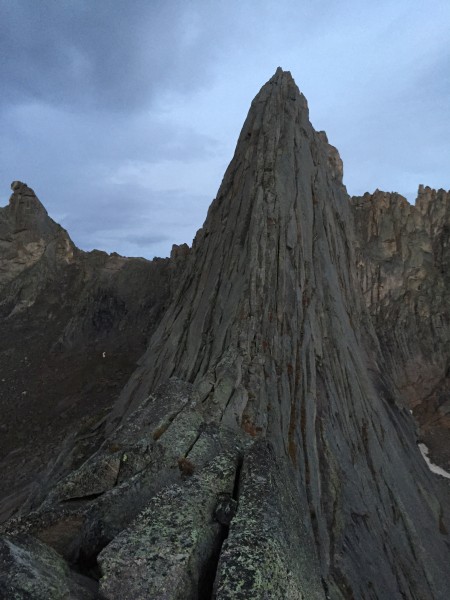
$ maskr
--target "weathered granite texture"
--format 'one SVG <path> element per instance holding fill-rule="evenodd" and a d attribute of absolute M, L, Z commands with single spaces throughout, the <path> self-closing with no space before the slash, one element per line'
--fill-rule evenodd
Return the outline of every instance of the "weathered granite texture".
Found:
<path fill-rule="evenodd" d="M 322 576 L 332 597 L 445 597 L 449 585 L 443 560 L 449 556 L 441 505 L 434 498 L 432 477 L 417 450 L 413 420 L 401 407 L 395 385 L 384 368 L 384 358 L 360 289 L 356 268 L 355 241 L 350 204 L 340 177 L 336 152 L 309 124 L 307 105 L 289 74 L 279 71 L 254 100 L 238 142 L 237 149 L 203 227 L 197 237 L 180 287 L 150 342 L 149 348 L 110 417 L 110 429 L 158 384 L 173 375 L 192 383 L 212 420 L 271 441 L 276 456 L 296 465 L 297 486 L 304 491 L 306 502 L 298 501 L 308 530 L 314 535 Z"/>
<path fill-rule="evenodd" d="M 399 194 L 379 192 L 351 199 L 359 245 L 357 253 L 357 269 L 366 302 L 379 339 L 390 375 L 395 382 L 405 406 L 411 409 L 420 425 L 420 435 L 431 451 L 431 458 L 445 469 L 450 471 L 450 228 L 450 192 L 420 186 L 415 205 L 411 205 Z"/>
<path fill-rule="evenodd" d="M 44 544 L 29 536 L 22 536 L 12 539 L 4 538 L 0 540 L 0 597 L 5 600 L 59 600 L 63 598 L 74 598 L 82 600 L 96 600 L 98 596 L 98 587 L 93 580 L 70 570 L 65 562 L 59 554 Z"/>
<path fill-rule="evenodd" d="M 173 259 L 182 262 L 166 305 L 153 329 L 146 352 L 104 422 L 104 440 L 85 462 L 47 488 L 40 504 L 5 523 L 1 531 L 9 540 L 29 536 L 52 548 L 77 572 L 97 583 L 100 597 L 112 600 L 188 600 L 212 598 L 219 600 L 326 600 L 377 599 L 446 600 L 450 589 L 448 505 L 440 477 L 431 473 L 418 450 L 414 419 L 406 408 L 370 304 L 358 270 L 362 250 L 361 233 L 356 234 L 352 207 L 342 182 L 342 164 L 336 149 L 309 123 L 307 103 L 289 73 L 279 69 L 254 99 L 223 182 L 191 249 L 175 248 Z"/>

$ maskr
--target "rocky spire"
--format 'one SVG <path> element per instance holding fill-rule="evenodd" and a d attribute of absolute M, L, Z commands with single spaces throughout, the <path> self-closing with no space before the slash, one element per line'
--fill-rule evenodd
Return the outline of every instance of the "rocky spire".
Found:
<path fill-rule="evenodd" d="M 150 368 L 142 367 L 151 379 L 145 378 L 144 388 L 149 388 L 173 374 L 194 383 L 214 376 L 210 373 L 227 354 L 233 364 L 257 362 L 251 367 L 263 378 L 259 354 L 267 354 L 270 346 L 278 347 L 281 327 L 299 328 L 315 288 L 313 258 L 320 227 L 315 225 L 315 215 L 323 201 L 328 205 L 325 210 L 331 213 L 335 204 L 339 205 L 345 222 L 348 209 L 335 173 L 328 169 L 330 149 L 325 136 L 316 134 L 309 122 L 306 99 L 299 91 L 289 72 L 283 72 L 280 67 L 255 98 L 240 135 L 234 157 L 228 168 L 218 193 L 209 210 L 206 222 L 194 241 L 194 248 L 184 280 L 148 351 Z M 258 411 L 263 422 L 267 417 L 266 406 L 262 405 Z M 291 361 L 293 348 L 285 348 L 286 362 Z M 287 311 L 293 308 L 295 323 L 291 323 Z M 327 194 L 319 194 L 321 187 L 327 190 Z M 240 378 L 234 373 L 231 377 L 233 381 Z M 303 299 L 297 303 L 299 292 Z M 247 381 L 239 387 L 247 388 Z"/>
<path fill-rule="evenodd" d="M 289 73 L 279 69 L 253 100 L 234 154 L 203 227 L 196 238 L 182 284 L 112 415 L 116 419 L 128 414 L 160 384 L 172 376 L 190 382 L 205 419 L 268 441 L 279 458 L 288 465 L 297 487 L 297 504 L 315 540 L 323 581 L 332 598 L 363 598 L 371 590 L 374 597 L 415 597 L 444 598 L 446 586 L 442 558 L 446 553 L 441 524 L 443 511 L 430 495 L 434 485 L 416 446 L 413 428 L 409 415 L 397 405 L 395 387 L 383 371 L 383 359 L 360 290 L 355 267 L 354 238 L 349 202 L 341 181 L 340 159 L 323 134 L 316 134 L 309 121 L 307 103 Z"/>
<path fill-rule="evenodd" d="M 0 288 L 15 278 L 18 274 L 34 265 L 42 258 L 48 257 L 52 261 L 67 263 L 72 261 L 75 248 L 67 232 L 50 218 L 46 210 L 31 188 L 19 181 L 12 181 L 11 186 L 12 192 L 8 205 L 0 209 Z"/>
<path fill-rule="evenodd" d="M 342 182 L 342 164 L 336 150 L 309 123 L 307 103 L 289 73 L 279 69 L 253 100 L 232 160 L 191 251 L 186 253 L 180 283 L 149 343 L 149 347 L 106 422 L 107 437 L 101 449 L 53 490 L 46 502 L 27 520 L 8 524 L 8 533 L 31 532 L 81 567 L 99 563 L 101 592 L 108 598 L 232 599 L 263 598 L 315 599 L 396 598 L 445 600 L 449 586 L 446 508 L 440 504 L 435 481 L 417 449 L 412 417 L 401 405 L 360 287 L 351 205 Z"/>

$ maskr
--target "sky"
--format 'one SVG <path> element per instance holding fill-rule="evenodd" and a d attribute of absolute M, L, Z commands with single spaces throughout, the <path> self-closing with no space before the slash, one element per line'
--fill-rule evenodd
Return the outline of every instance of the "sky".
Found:
<path fill-rule="evenodd" d="M 327 133 L 330 143 L 337 147 L 344 162 L 344 182 L 351 196 L 378 189 L 399 192 L 414 202 L 419 184 L 450 189 L 450 0 L 227 0 L 94 0 L 0 0 L 0 206 L 7 205 L 12 180 L 22 180 L 33 188 L 53 219 L 65 226 L 75 243 L 84 250 L 96 248 L 129 256 L 168 256 L 173 243 L 191 243 L 219 186 L 253 97 L 279 66 L 290 71 L 308 101 L 312 126 Z"/>

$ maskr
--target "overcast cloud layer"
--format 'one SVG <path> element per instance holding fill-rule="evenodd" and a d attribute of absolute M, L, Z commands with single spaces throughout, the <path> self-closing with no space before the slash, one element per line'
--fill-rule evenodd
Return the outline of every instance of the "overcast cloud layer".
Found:
<path fill-rule="evenodd" d="M 77 245 L 84 249 L 99 248 L 128 255 L 167 256 L 173 243 L 191 242 L 219 186 L 253 97 L 278 66 L 290 71 L 309 102 L 311 119 L 316 130 L 324 129 L 344 160 L 344 182 L 352 195 L 380 189 L 400 192 L 414 202 L 418 183 L 450 189 L 450 1 L 429 0 L 366 1 L 362 0 L 210 1 L 0 0 L 0 206 L 8 201 L 10 181 L 18 179 L 33 187 L 53 218 L 66 227 Z"/>

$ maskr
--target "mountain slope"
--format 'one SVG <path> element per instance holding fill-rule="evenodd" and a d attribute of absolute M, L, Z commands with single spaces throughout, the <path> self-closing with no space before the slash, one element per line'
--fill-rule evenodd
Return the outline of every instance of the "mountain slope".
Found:
<path fill-rule="evenodd" d="M 146 351 L 105 421 L 105 441 L 82 466 L 58 482 L 35 512 L 7 522 L 3 533 L 19 547 L 24 535 L 53 547 L 79 573 L 98 584 L 105 598 L 218 598 L 363 599 L 408 598 L 445 600 L 450 589 L 448 524 L 441 482 L 429 471 L 417 447 L 413 418 L 404 407 L 362 291 L 357 269 L 359 248 L 351 204 L 342 183 L 342 164 L 336 150 L 309 123 L 307 104 L 289 73 L 279 69 L 254 99 L 219 192 L 186 260 L 171 299 L 153 331 Z"/>
<path fill-rule="evenodd" d="M 0 209 L 0 359 L 1 363 L 0 406 L 2 413 L 2 435 L 0 441 L 2 488 L 2 519 L 20 507 L 27 497 L 35 503 L 47 477 L 45 473 L 51 457 L 55 460 L 63 441 L 81 429 L 75 465 L 98 443 L 98 435 L 90 430 L 100 421 L 133 370 L 170 294 L 170 286 L 177 270 L 176 261 L 162 260 L 127 259 L 97 251 L 86 253 L 76 248 L 65 230 L 53 221 L 31 189 L 20 182 L 12 182 L 13 193 L 7 206 Z"/>

